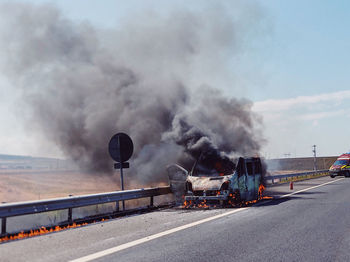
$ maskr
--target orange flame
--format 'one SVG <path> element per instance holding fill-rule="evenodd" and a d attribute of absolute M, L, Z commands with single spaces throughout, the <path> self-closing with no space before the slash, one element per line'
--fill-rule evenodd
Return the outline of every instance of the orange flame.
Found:
<path fill-rule="evenodd" d="M 262 199 L 264 190 L 265 190 L 265 186 L 262 184 L 260 184 L 258 191 L 258 199 Z"/>
<path fill-rule="evenodd" d="M 55 232 L 61 231 L 67 229 L 75 228 L 87 225 L 89 223 L 84 223 L 78 224 L 74 222 L 73 224 L 65 226 L 58 226 L 48 229 L 45 227 L 41 227 L 40 229 L 34 230 L 30 230 L 30 232 L 26 232 L 22 231 L 19 233 L 15 235 L 8 236 L 2 237 L 0 239 L 0 243 L 8 241 L 21 239 L 31 237 L 45 234 Z M 105 219 L 103 219 L 100 221 L 105 221 Z"/>
<path fill-rule="evenodd" d="M 273 199 L 273 197 L 269 196 L 264 196 L 263 193 L 265 190 L 266 188 L 262 183 L 259 187 L 258 194 L 258 198 L 259 200 L 266 199 Z"/>
<path fill-rule="evenodd" d="M 209 208 L 208 203 L 207 205 L 206 200 L 203 200 L 202 202 L 194 204 L 192 201 L 184 201 L 183 207 L 186 208 L 196 207 L 199 208 Z"/>
<path fill-rule="evenodd" d="M 199 208 L 208 208 L 210 207 L 206 204 L 206 200 L 204 200 L 196 206 Z"/>

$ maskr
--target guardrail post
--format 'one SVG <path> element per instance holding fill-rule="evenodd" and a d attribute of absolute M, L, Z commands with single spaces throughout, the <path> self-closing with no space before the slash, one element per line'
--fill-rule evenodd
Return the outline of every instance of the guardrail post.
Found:
<path fill-rule="evenodd" d="M 154 198 L 152 195 L 150 198 L 150 207 L 153 207 L 154 205 Z"/>
<path fill-rule="evenodd" d="M 270 179 L 272 180 L 272 184 L 274 184 L 274 178 Z"/>
<path fill-rule="evenodd" d="M 2 220 L 1 233 L 1 235 L 5 235 L 6 233 L 6 217 L 4 217 L 0 220 Z"/>
<path fill-rule="evenodd" d="M 68 223 L 72 223 L 73 222 L 72 215 L 72 208 L 68 208 Z M 74 195 L 70 194 L 69 197 L 72 197 Z"/>
<path fill-rule="evenodd" d="M 119 201 L 114 202 L 116 203 L 116 212 L 119 212 Z"/>
<path fill-rule="evenodd" d="M 68 222 L 71 223 L 72 223 L 73 219 L 72 221 L 72 208 L 68 208 Z"/>

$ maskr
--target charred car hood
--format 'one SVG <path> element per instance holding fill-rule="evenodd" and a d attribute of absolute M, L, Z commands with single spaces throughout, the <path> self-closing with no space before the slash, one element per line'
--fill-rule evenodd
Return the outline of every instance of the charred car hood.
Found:
<path fill-rule="evenodd" d="M 191 183 L 193 191 L 206 190 L 220 190 L 222 184 L 225 182 L 229 181 L 229 180 L 231 176 L 227 176 L 209 177 L 204 177 L 188 176 L 187 179 L 187 181 Z"/>

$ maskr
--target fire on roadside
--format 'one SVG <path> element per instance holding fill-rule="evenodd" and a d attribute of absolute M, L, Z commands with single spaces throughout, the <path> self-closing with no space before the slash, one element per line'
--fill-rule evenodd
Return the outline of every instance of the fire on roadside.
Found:
<path fill-rule="evenodd" d="M 265 190 L 265 186 L 262 184 L 259 185 L 258 194 L 258 199 L 262 199 L 264 190 Z"/>
<path fill-rule="evenodd" d="M 263 200 L 273 199 L 273 197 L 269 196 L 264 196 L 263 193 L 266 188 L 263 184 L 260 184 L 258 191 L 258 199 L 255 200 L 247 201 L 243 204 L 247 205 L 257 203 L 258 201 Z"/>
<path fill-rule="evenodd" d="M 0 237 L 0 243 L 6 242 L 9 241 L 22 239 L 37 236 L 46 234 L 54 232 L 57 232 L 68 229 L 75 228 L 87 225 L 89 223 L 73 223 L 73 224 L 65 226 L 57 226 L 49 228 L 43 227 L 39 229 L 34 230 L 30 230 L 29 232 L 20 231 L 22 232 L 16 234 L 2 237 Z M 107 219 L 101 219 L 102 222 L 106 220 Z"/>
<path fill-rule="evenodd" d="M 264 194 L 263 194 L 266 188 L 263 184 L 260 184 L 258 192 L 258 200 L 269 199 L 273 199 L 273 197 L 269 196 L 264 196 Z"/>
<path fill-rule="evenodd" d="M 184 201 L 183 207 L 187 209 L 192 208 L 190 207 L 195 207 L 199 208 L 206 209 L 213 206 L 209 205 L 208 204 L 206 200 L 204 200 L 199 203 L 195 203 L 192 201 Z"/>

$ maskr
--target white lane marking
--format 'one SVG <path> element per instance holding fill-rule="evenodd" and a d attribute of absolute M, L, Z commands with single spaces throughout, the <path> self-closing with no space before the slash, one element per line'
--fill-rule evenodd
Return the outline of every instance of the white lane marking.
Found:
<path fill-rule="evenodd" d="M 316 188 L 329 184 L 333 183 L 340 180 L 345 179 L 343 178 L 338 178 L 340 179 L 336 179 L 332 181 L 328 182 L 315 186 L 304 189 L 291 193 L 281 196 L 281 198 L 283 198 L 293 195 L 298 194 L 298 193 L 310 190 Z"/>
<path fill-rule="evenodd" d="M 246 207 L 237 209 L 221 214 L 217 215 L 207 218 L 185 225 L 181 226 L 162 232 L 149 236 L 133 241 L 114 247 L 89 255 L 73 260 L 69 261 L 72 262 L 85 262 L 100 258 L 104 256 L 109 255 L 134 246 L 153 240 L 173 233 L 207 222 L 220 218 L 248 209 L 250 207 Z"/>
<path fill-rule="evenodd" d="M 120 251 L 129 248 L 161 237 L 167 235 L 189 228 L 206 222 L 230 215 L 234 213 L 248 209 L 249 207 L 237 209 L 228 212 L 204 219 L 185 225 L 168 230 L 146 237 L 133 241 L 105 250 L 89 255 L 76 259 L 69 261 L 72 262 L 86 262 L 103 257 Z M 306 191 L 326 185 L 343 179 L 345 178 L 341 178 L 333 181 L 328 182 L 301 190 L 288 194 L 281 196 L 283 198 Z"/>

